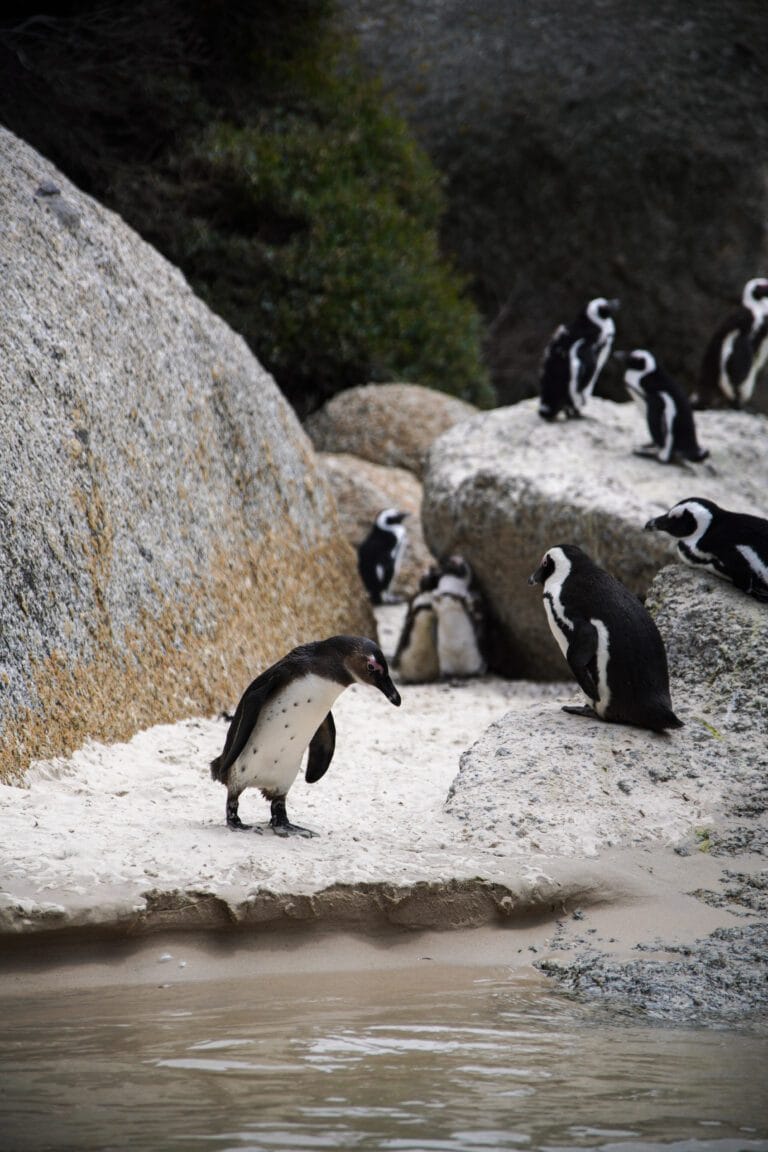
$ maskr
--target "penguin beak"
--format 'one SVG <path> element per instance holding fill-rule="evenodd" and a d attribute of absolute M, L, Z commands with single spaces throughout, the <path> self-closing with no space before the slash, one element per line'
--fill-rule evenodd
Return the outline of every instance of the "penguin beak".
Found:
<path fill-rule="evenodd" d="M 379 689 L 393 705 L 399 707 L 401 703 L 401 697 L 394 684 L 388 674 L 382 673 L 377 679 L 376 685 Z"/>
<path fill-rule="evenodd" d="M 541 565 L 528 577 L 528 585 L 543 584 L 545 579 L 543 564 Z"/>
<path fill-rule="evenodd" d="M 625 351 L 621 350 L 615 350 L 612 354 L 612 359 L 616 360 L 618 363 L 623 364 L 627 361 L 629 353 Z"/>
<path fill-rule="evenodd" d="M 659 517 L 653 518 L 646 522 L 644 526 L 644 530 L 649 531 L 664 530 L 666 527 L 666 518 L 664 515 Z"/>
<path fill-rule="evenodd" d="M 620 301 L 617 297 L 608 301 L 609 307 L 613 310 L 611 311 L 616 311 L 620 310 Z"/>

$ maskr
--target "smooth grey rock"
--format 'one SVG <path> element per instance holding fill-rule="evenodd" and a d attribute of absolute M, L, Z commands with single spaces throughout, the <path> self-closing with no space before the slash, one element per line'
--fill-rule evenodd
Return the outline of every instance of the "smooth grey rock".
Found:
<path fill-rule="evenodd" d="M 432 446 L 425 475 L 422 511 L 425 540 L 435 556 L 460 551 L 470 562 L 502 628 L 507 654 L 501 672 L 528 678 L 564 678 L 569 672 L 546 621 L 540 588 L 528 587 L 527 580 L 548 547 L 567 542 L 581 545 L 591 557 L 639 595 L 644 595 L 656 572 L 672 555 L 674 543 L 668 536 L 643 531 L 648 519 L 687 496 L 701 495 L 733 510 L 764 515 L 768 476 L 768 418 L 741 412 L 704 412 L 696 414 L 700 443 L 711 451 L 710 460 L 695 466 L 666 465 L 633 455 L 633 449 L 647 440 L 647 427 L 637 406 L 593 398 L 584 419 L 547 423 L 538 416 L 535 400 L 483 413 L 443 434 Z"/>
<path fill-rule="evenodd" d="M 4 130 L 0 132 L 0 275 L 3 285 L 0 374 L 0 544 L 3 550 L 0 607 L 0 776 L 11 779 L 33 758 L 69 750 L 87 738 L 122 739 L 146 724 L 232 704 L 256 672 L 295 643 L 340 631 L 370 630 L 374 624 L 359 585 L 353 553 L 340 534 L 332 495 L 297 420 L 272 380 L 237 335 L 194 296 L 181 274 L 115 216 L 84 195 L 32 149 Z"/>

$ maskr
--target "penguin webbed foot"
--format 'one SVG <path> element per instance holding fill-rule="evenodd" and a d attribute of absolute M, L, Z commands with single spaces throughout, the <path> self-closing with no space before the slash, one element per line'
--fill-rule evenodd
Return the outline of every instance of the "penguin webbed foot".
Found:
<path fill-rule="evenodd" d="M 600 719 L 599 715 L 591 705 L 585 704 L 583 705 L 566 705 L 562 706 L 562 711 L 571 714 L 594 719 Z"/>
<path fill-rule="evenodd" d="M 251 831 L 255 826 L 243 822 L 237 814 L 231 816 L 227 814 L 226 824 L 229 829 L 235 831 Z"/>
<path fill-rule="evenodd" d="M 313 838 L 318 834 L 304 827 L 291 823 L 288 818 L 284 799 L 280 798 L 271 801 L 271 817 L 269 825 L 275 835 L 284 838 L 295 835 L 305 838 Z"/>

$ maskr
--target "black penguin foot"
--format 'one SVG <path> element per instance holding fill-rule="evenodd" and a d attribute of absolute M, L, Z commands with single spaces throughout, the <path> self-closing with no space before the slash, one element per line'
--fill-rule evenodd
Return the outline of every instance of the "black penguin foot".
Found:
<path fill-rule="evenodd" d="M 276 836 L 286 838 L 289 836 L 300 836 L 304 838 L 313 838 L 318 835 L 311 830 L 301 826 L 296 825 L 286 820 L 286 823 L 279 823 L 269 822 L 273 832 Z"/>
<path fill-rule="evenodd" d="M 227 817 L 227 827 L 236 831 L 243 831 L 252 830 L 253 826 L 245 823 L 236 815 L 233 818 Z"/>
<path fill-rule="evenodd" d="M 575 705 L 571 706 L 562 706 L 562 710 L 567 713 L 596 719 L 600 718 L 597 713 L 591 705 L 582 705 L 578 706 Z"/>

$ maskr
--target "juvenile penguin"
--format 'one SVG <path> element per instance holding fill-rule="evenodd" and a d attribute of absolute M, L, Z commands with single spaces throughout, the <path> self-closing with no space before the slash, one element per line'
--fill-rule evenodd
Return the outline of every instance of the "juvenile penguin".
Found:
<path fill-rule="evenodd" d="M 666 654 L 661 636 L 647 609 L 623 584 L 599 567 L 578 546 L 567 544 L 549 548 L 540 565 L 529 578 L 529 584 L 542 583 L 544 605 L 550 628 L 578 683 L 590 701 L 592 706 L 563 706 L 566 712 L 660 731 L 683 725 L 672 710 Z"/>
<path fill-rule="evenodd" d="M 484 615 L 482 597 L 472 588 L 473 576 L 470 566 L 461 555 L 449 556 L 442 566 L 440 578 L 433 596 L 434 607 L 437 617 L 437 651 L 440 677 L 466 677 L 484 674 L 487 666 L 482 649 Z"/>
<path fill-rule="evenodd" d="M 310 747 L 305 773 L 308 784 L 318 781 L 329 768 L 335 749 L 335 724 L 330 710 L 338 695 L 353 683 L 367 684 L 381 691 L 396 707 L 402 700 L 389 675 L 387 663 L 378 645 L 363 637 L 341 635 L 297 647 L 255 679 L 242 696 L 228 730 L 223 752 L 210 763 L 212 778 L 227 786 L 226 823 L 232 829 L 249 829 L 238 817 L 239 796 L 246 787 L 258 787 L 271 805 L 270 825 L 276 835 L 314 835 L 307 829 L 291 824 L 286 813 L 286 796 L 297 775 L 305 748 Z"/>
<path fill-rule="evenodd" d="M 562 409 L 567 417 L 579 417 L 592 393 L 603 367 L 611 352 L 615 335 L 615 315 L 620 302 L 599 297 L 592 300 L 570 325 L 560 325 L 555 331 L 545 351 L 541 367 L 539 384 L 540 396 L 539 415 L 550 422 L 555 419 Z"/>
<path fill-rule="evenodd" d="M 768 358 L 768 278 L 757 278 L 749 280 L 743 290 L 741 305 L 719 325 L 707 345 L 702 362 L 696 403 L 704 407 L 723 400 L 737 410 L 749 402 L 753 393 L 757 377 Z"/>
<path fill-rule="evenodd" d="M 440 574 L 439 569 L 433 565 L 420 579 L 418 593 L 411 600 L 392 663 L 404 682 L 419 683 L 435 681 L 439 678 L 439 666 L 437 648 L 437 618 L 433 598 Z"/>
<path fill-rule="evenodd" d="M 679 384 L 668 375 L 649 351 L 637 349 L 624 356 L 624 383 L 632 398 L 636 400 L 644 411 L 651 438 L 651 444 L 635 451 L 635 455 L 650 456 L 667 465 L 679 456 L 696 463 L 707 458 L 709 453 L 698 445 L 692 408 L 687 396 Z"/>
<path fill-rule="evenodd" d="M 378 605 L 383 602 L 399 569 L 405 547 L 407 534 L 403 521 L 409 514 L 391 507 L 379 513 L 370 531 L 358 548 L 358 570 L 372 603 Z"/>
<path fill-rule="evenodd" d="M 686 564 L 707 570 L 725 580 L 732 582 L 737 588 L 760 601 L 768 601 L 768 520 L 756 516 L 731 512 L 721 508 L 711 501 L 700 498 L 688 498 L 676 504 L 667 513 L 649 520 L 645 526 L 646 530 L 662 531 L 677 539 L 677 553 Z"/>

